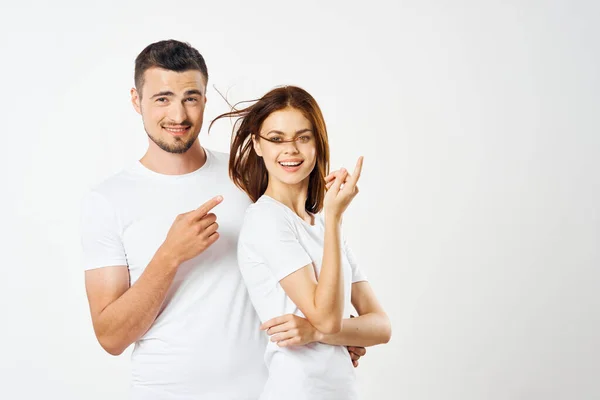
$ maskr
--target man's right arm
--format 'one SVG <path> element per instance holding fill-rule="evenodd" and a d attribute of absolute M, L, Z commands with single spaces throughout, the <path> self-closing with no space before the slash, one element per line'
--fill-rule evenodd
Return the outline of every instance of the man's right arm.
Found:
<path fill-rule="evenodd" d="M 138 280 L 130 288 L 130 278 L 127 266 L 122 265 L 101 267 L 87 270 L 85 276 L 86 288 L 95 334 L 102 347 L 109 353 L 113 355 L 121 354 L 127 347 L 136 341 L 146 333 L 156 318 L 166 297 L 180 264 L 200 254 L 214 243 L 219 237 L 216 216 L 208 212 L 222 201 L 222 196 L 217 196 L 195 210 L 177 216 L 170 229 L 165 240 L 153 257 Z"/>
<path fill-rule="evenodd" d="M 177 262 L 159 250 L 155 255 L 135 284 L 129 287 L 129 272 L 127 266 L 113 266 L 94 269 L 86 271 L 85 276 L 86 289 L 95 333 L 100 345 L 109 353 L 113 355 L 119 355 L 129 346 L 146 333 L 156 318 L 165 299 L 178 267 Z"/>

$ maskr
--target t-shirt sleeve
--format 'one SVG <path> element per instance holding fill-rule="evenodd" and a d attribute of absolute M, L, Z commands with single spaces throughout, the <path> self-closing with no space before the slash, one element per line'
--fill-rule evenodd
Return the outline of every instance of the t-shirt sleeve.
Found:
<path fill-rule="evenodd" d="M 83 264 L 84 270 L 89 270 L 102 267 L 123 265 L 127 265 L 126 255 L 121 238 L 118 220 L 114 209 L 106 199 L 99 193 L 92 191 L 85 196 L 82 203 L 80 227 L 83 256 Z"/>
<path fill-rule="evenodd" d="M 344 236 L 343 238 L 343 250 L 351 267 L 352 275 L 352 283 L 363 281 L 367 281 L 367 277 L 361 270 L 359 267 L 357 258 L 356 257 L 348 245 Z"/>
<path fill-rule="evenodd" d="M 273 274 L 278 282 L 292 273 L 312 263 L 312 259 L 300 243 L 292 221 L 289 220 L 285 214 L 274 208 L 262 207 L 249 210 L 246 215 L 238 248 L 239 261 L 244 264 L 260 262 L 265 264 Z"/>

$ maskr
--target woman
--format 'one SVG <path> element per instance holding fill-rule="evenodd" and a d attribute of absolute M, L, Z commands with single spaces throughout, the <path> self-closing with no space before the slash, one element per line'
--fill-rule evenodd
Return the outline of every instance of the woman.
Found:
<path fill-rule="evenodd" d="M 329 152 L 326 128 L 319 106 L 310 94 L 298 87 L 288 86 L 272 90 L 250 106 L 217 117 L 240 117 L 235 125 L 229 164 L 231 178 L 255 202 L 247 210 L 238 245 L 238 261 L 253 305 L 271 338 L 264 356 L 270 375 L 260 399 L 357 399 L 354 368 L 346 346 L 368 346 L 387 342 L 391 334 L 390 323 L 350 251 L 341 237 L 341 220 L 344 212 L 358 192 L 357 184 L 362 166 L 361 156 L 352 175 L 343 169 L 328 176 Z M 357 310 L 359 316 L 349 320 L 351 305 Z"/>

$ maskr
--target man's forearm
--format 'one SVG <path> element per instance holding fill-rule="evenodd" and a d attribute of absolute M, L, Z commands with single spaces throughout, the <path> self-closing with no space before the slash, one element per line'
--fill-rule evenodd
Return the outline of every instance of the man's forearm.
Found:
<path fill-rule="evenodd" d="M 100 314 L 95 327 L 96 335 L 103 348 L 108 352 L 114 355 L 120 354 L 130 345 L 139 339 L 142 335 L 146 333 L 156 318 L 168 292 L 176 273 L 178 265 L 176 261 L 163 254 L 159 250 L 153 258 L 137 281 L 117 299 L 107 306 Z"/>
<path fill-rule="evenodd" d="M 334 345 L 366 347 L 389 342 L 391 334 L 391 327 L 387 315 L 376 313 L 368 313 L 355 318 L 345 319 L 342 322 L 342 328 L 340 332 L 335 334 L 328 334 L 318 333 L 316 338 L 318 342 Z"/>

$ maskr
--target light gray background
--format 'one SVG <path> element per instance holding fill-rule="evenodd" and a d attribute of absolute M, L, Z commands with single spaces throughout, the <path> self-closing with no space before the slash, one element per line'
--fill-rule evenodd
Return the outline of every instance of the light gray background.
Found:
<path fill-rule="evenodd" d="M 427 400 L 600 399 L 600 300 L 596 290 L 600 276 L 599 92 L 600 6 L 594 1 L 379 1 L 346 2 L 220 1 L 157 2 L 137 0 L 82 5 L 57 2 L 4 2 L 0 11 L 2 141 L 0 163 L 2 178 L 2 277 L 0 281 L 0 399 L 125 399 L 128 388 L 129 352 L 117 358 L 104 354 L 95 340 L 85 298 L 78 230 L 79 202 L 84 191 L 142 154 L 147 143 L 140 119 L 128 102 L 135 57 L 148 43 L 170 37 L 188 41 L 202 52 L 208 63 L 211 82 L 235 101 L 256 98 L 278 84 L 297 84 L 309 90 L 322 106 L 330 132 L 333 168 L 353 166 L 358 155 L 366 156 L 360 194 L 345 218 L 347 234 L 394 326 L 390 344 L 370 349 L 358 370 L 362 398 Z M 231 126 L 221 121 L 208 137 L 203 127 L 201 142 L 210 148 L 226 150 Z M 210 86 L 206 121 L 228 108 Z"/>

